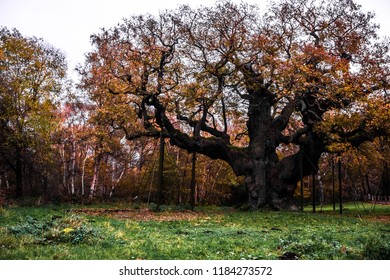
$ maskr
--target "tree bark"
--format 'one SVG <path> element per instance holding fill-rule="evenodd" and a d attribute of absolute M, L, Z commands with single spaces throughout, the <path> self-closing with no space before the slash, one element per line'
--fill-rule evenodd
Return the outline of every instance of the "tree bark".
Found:
<path fill-rule="evenodd" d="M 23 162 L 21 158 L 21 153 L 18 149 L 16 152 L 15 177 L 16 175 L 16 189 L 15 194 L 17 198 L 21 198 L 23 194 L 23 186 L 24 182 L 23 177 Z"/>
<path fill-rule="evenodd" d="M 89 197 L 91 200 L 94 196 L 97 188 L 98 182 L 98 178 L 100 170 L 100 167 L 101 155 L 97 155 L 94 160 L 93 169 L 93 176 L 91 184 Z"/>
<path fill-rule="evenodd" d="M 62 180 L 64 191 L 68 189 L 67 187 L 67 181 L 66 183 L 67 173 L 67 167 L 65 153 L 65 143 L 62 144 L 61 156 L 62 162 L 63 164 L 62 169 L 63 167 Z M 68 194 L 69 194 L 69 190 L 68 190 Z"/>
<path fill-rule="evenodd" d="M 390 194 L 390 184 L 389 171 L 389 167 L 387 163 L 385 163 L 384 166 L 383 174 L 381 183 L 382 193 L 383 196 L 389 196 Z"/>
<path fill-rule="evenodd" d="M 111 190 L 109 194 L 109 197 L 112 197 L 116 189 L 116 188 L 121 180 L 126 170 L 126 167 L 123 167 L 123 168 L 117 179 L 113 178 L 112 177 L 111 186 Z M 112 172 L 114 175 L 115 171 L 115 167 L 113 164 L 112 169 L 113 169 Z"/>
<path fill-rule="evenodd" d="M 193 152 L 192 155 L 192 159 L 191 174 L 190 193 L 190 203 L 191 211 L 193 211 L 195 207 L 196 200 L 195 197 L 196 179 L 196 152 Z"/>
<path fill-rule="evenodd" d="M 159 154 L 159 160 L 158 173 L 157 192 L 157 210 L 159 210 L 159 208 L 162 202 L 163 198 L 163 193 L 164 177 L 164 173 L 163 175 L 164 169 L 164 159 L 165 143 L 163 135 L 163 131 L 161 131 L 160 134 Z"/>
<path fill-rule="evenodd" d="M 71 145 L 72 149 L 71 158 L 71 162 L 70 187 L 71 195 L 74 195 L 75 193 L 75 187 L 76 165 L 76 139 L 75 139 L 72 134 L 72 140 Z"/>
<path fill-rule="evenodd" d="M 82 166 L 81 183 L 81 195 L 84 196 L 85 194 L 85 168 L 86 162 L 89 157 L 88 152 L 86 152 L 86 154 L 82 162 Z"/>

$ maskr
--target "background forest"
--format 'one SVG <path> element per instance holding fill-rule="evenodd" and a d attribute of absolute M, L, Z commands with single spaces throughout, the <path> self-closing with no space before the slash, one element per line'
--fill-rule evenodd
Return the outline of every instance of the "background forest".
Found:
<path fill-rule="evenodd" d="M 57 50 L 40 39 L 23 37 L 18 31 L 1 28 L 1 143 L 0 180 L 1 202 L 5 204 L 8 199 L 26 197 L 40 198 L 42 202 L 76 200 L 94 197 L 108 199 L 138 200 L 155 202 L 158 162 L 158 139 L 140 139 L 126 142 L 123 131 L 112 128 L 108 114 L 113 108 L 111 97 L 107 95 L 106 100 L 96 99 L 67 80 L 65 57 Z M 234 176 L 226 164 L 199 156 L 197 160 L 197 202 L 205 204 L 218 204 L 228 200 L 232 191 L 240 185 L 239 179 Z M 164 181 L 165 185 L 164 198 L 165 203 L 187 203 L 189 199 L 189 187 L 191 179 L 191 155 L 167 143 L 165 147 Z"/>

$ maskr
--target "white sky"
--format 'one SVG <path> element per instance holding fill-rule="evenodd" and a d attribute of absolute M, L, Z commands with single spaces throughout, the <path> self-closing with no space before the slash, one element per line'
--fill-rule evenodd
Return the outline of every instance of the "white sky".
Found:
<path fill-rule="evenodd" d="M 55 47 L 61 49 L 66 56 L 69 64 L 70 74 L 77 64 L 84 62 L 84 54 L 88 52 L 91 48 L 89 39 L 91 34 L 98 33 L 101 27 L 109 28 L 115 25 L 131 15 L 149 13 L 156 14 L 162 10 L 175 8 L 180 4 L 188 4 L 194 7 L 201 5 L 212 5 L 216 0 L 111 0 L 107 1 L 101 0 L 0 0 L 0 26 L 5 26 L 9 29 L 14 28 L 18 29 L 24 36 L 35 36 L 41 38 Z M 390 36 L 390 21 L 389 17 L 390 7 L 390 0 L 354 0 L 358 3 L 362 5 L 364 10 L 373 11 L 377 14 L 376 20 L 381 26 L 380 34 Z M 267 3 L 269 0 L 245 0 L 245 2 L 258 4 L 260 6 Z"/>

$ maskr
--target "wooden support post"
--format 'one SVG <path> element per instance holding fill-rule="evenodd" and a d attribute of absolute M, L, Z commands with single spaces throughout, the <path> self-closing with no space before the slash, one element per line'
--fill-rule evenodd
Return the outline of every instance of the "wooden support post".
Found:
<path fill-rule="evenodd" d="M 163 129 L 161 129 L 160 136 L 159 156 L 158 176 L 158 181 L 157 185 L 158 189 L 157 194 L 157 211 L 160 210 L 160 205 L 162 204 L 163 194 L 163 185 L 164 177 L 163 173 L 164 169 L 164 156 L 165 144 L 163 134 Z"/>
<path fill-rule="evenodd" d="M 338 170 L 339 188 L 339 213 L 342 214 L 343 208 L 342 210 L 343 205 L 342 198 L 342 175 L 341 156 L 339 152 L 338 157 Z"/>
<path fill-rule="evenodd" d="M 317 212 L 316 211 L 316 194 L 315 177 L 315 173 L 313 170 L 312 179 L 312 196 L 313 202 L 312 200 L 313 209 L 313 213 Z"/>
<path fill-rule="evenodd" d="M 303 148 L 301 145 L 300 150 L 300 186 L 301 204 L 301 212 L 305 211 L 304 210 L 304 193 L 303 189 L 304 185 L 303 176 Z"/>
<path fill-rule="evenodd" d="M 195 207 L 195 203 L 196 201 L 195 196 L 196 180 L 195 175 L 196 177 L 196 153 L 195 150 L 192 154 L 192 163 L 191 176 L 191 180 L 190 189 L 191 187 L 190 194 L 190 203 L 191 211 L 193 211 Z"/>
<path fill-rule="evenodd" d="M 333 154 L 331 160 L 332 176 L 332 195 L 333 211 L 337 210 L 336 209 L 335 194 L 335 167 Z"/>

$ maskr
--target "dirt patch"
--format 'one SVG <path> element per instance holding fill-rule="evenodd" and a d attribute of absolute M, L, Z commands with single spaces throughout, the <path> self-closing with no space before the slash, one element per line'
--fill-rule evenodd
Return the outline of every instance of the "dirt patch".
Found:
<path fill-rule="evenodd" d="M 102 215 L 120 219 L 126 219 L 138 221 L 179 221 L 186 220 L 207 219 L 211 218 L 205 213 L 200 212 L 184 211 L 171 211 L 155 212 L 148 209 L 74 209 L 70 212 L 77 213 L 83 213 L 89 215 L 93 215 L 100 216 Z"/>
<path fill-rule="evenodd" d="M 374 216 L 375 215 L 371 216 L 363 217 L 363 219 L 370 221 L 385 223 L 389 223 L 390 225 L 390 215 L 376 215 Z"/>

